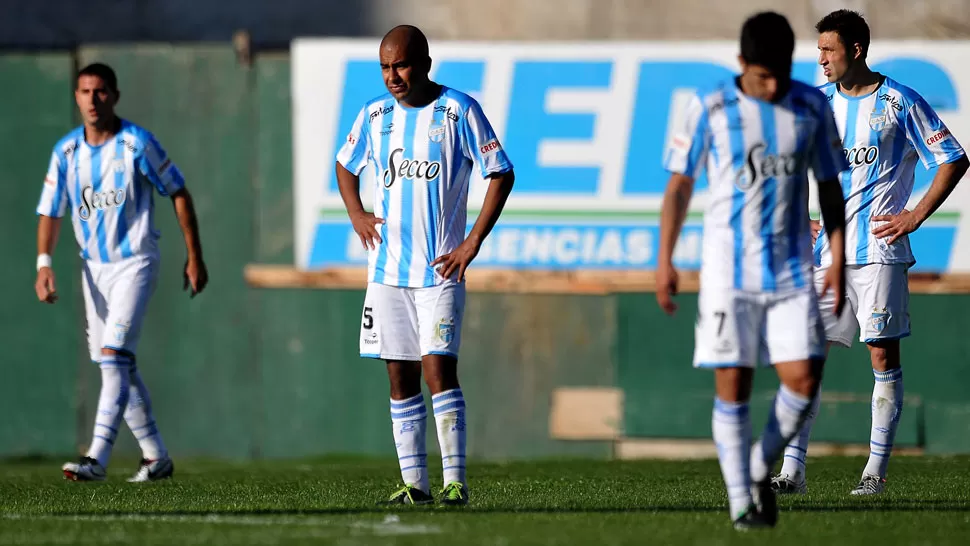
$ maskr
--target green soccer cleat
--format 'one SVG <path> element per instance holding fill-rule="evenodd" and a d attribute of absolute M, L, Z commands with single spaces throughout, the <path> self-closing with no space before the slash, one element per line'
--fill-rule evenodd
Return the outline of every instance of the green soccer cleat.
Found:
<path fill-rule="evenodd" d="M 458 482 L 451 482 L 442 489 L 441 494 L 440 504 L 448 506 L 464 506 L 468 504 L 469 496 L 469 492 L 467 487 L 465 484 Z"/>
<path fill-rule="evenodd" d="M 394 492 L 387 500 L 379 502 L 378 504 L 387 506 L 398 505 L 426 505 L 434 502 L 433 497 L 429 494 L 414 486 L 407 484 L 400 489 Z"/>

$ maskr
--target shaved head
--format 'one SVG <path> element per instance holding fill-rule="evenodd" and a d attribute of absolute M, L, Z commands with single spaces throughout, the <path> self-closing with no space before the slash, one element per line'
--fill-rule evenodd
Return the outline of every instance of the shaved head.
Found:
<path fill-rule="evenodd" d="M 419 28 L 409 25 L 399 25 L 390 30 L 381 41 L 379 55 L 384 83 L 391 95 L 399 101 L 413 106 L 417 102 L 421 102 L 436 94 L 437 85 L 429 80 L 431 61 L 427 39 Z"/>
<path fill-rule="evenodd" d="M 380 46 L 382 51 L 385 47 L 400 48 L 408 53 L 411 58 L 415 60 L 429 57 L 429 45 L 427 39 L 421 30 L 414 26 L 410 25 L 400 25 L 391 29 L 383 38 Z"/>

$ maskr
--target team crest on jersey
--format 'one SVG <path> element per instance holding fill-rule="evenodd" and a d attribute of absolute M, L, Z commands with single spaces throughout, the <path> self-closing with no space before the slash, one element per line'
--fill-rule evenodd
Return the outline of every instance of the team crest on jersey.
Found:
<path fill-rule="evenodd" d="M 882 334 L 886 327 L 891 316 L 886 308 L 873 308 L 870 320 L 870 326 L 871 330 L 878 334 Z"/>
<path fill-rule="evenodd" d="M 443 343 L 451 343 L 454 337 L 454 331 L 455 327 L 453 318 L 442 318 L 436 326 L 436 337 Z"/>
<path fill-rule="evenodd" d="M 116 173 L 123 173 L 125 169 L 125 163 L 123 159 L 115 159 L 112 163 L 111 169 Z"/>
<path fill-rule="evenodd" d="M 870 115 L 869 120 L 869 126 L 874 131 L 880 131 L 884 129 L 888 120 L 888 116 L 885 110 L 873 110 Z"/>
<path fill-rule="evenodd" d="M 445 127 L 439 123 L 436 122 L 431 124 L 430 129 L 429 127 L 428 137 L 430 141 L 436 143 L 440 143 L 443 141 L 445 133 Z"/>

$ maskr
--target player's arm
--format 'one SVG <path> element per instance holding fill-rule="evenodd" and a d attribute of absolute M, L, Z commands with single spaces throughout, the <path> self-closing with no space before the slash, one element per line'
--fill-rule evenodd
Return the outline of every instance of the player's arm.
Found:
<path fill-rule="evenodd" d="M 496 223 L 512 190 L 514 182 L 513 165 L 500 143 L 491 125 L 478 103 L 473 100 L 465 110 L 458 123 L 458 131 L 461 149 L 464 157 L 474 162 L 478 167 L 481 174 L 489 183 L 482 208 L 475 223 L 466 238 L 454 251 L 435 258 L 431 264 L 444 278 L 450 278 L 457 271 L 457 282 L 463 282 L 465 271 L 471 262 L 477 255 L 484 241 Z"/>
<path fill-rule="evenodd" d="M 208 283 L 208 273 L 203 257 L 197 217 L 192 196 L 185 186 L 185 180 L 180 170 L 168 156 L 154 136 L 148 134 L 144 148 L 138 159 L 139 170 L 157 190 L 160 195 L 171 197 L 175 214 L 186 246 L 186 262 L 183 271 L 183 289 L 190 290 L 190 298 L 202 292 Z"/>
<path fill-rule="evenodd" d="M 840 317 L 844 305 L 845 283 L 845 203 L 839 179 L 840 174 L 850 169 L 844 154 L 842 144 L 832 110 L 827 101 L 822 98 L 817 128 L 811 150 L 811 165 L 818 187 L 819 205 L 830 247 L 831 263 L 826 271 L 821 295 L 825 295 L 830 289 L 834 291 L 834 313 Z"/>
<path fill-rule="evenodd" d="M 372 213 L 366 211 L 360 198 L 360 183 L 359 174 L 366 166 L 370 158 L 371 150 L 369 132 L 366 127 L 367 119 L 367 110 L 365 106 L 359 113 L 344 144 L 338 152 L 335 167 L 338 189 L 353 227 L 365 249 L 376 249 L 382 242 L 377 226 L 384 223 L 384 219 L 378 218 Z"/>
<path fill-rule="evenodd" d="M 682 119 L 671 139 L 664 157 L 664 168 L 671 173 L 665 192 L 661 210 L 660 233 L 660 242 L 656 278 L 656 296 L 658 304 L 669 315 L 675 314 L 678 305 L 672 300 L 678 289 L 678 275 L 673 263 L 674 250 L 687 215 L 695 181 L 706 161 L 710 138 L 708 127 L 707 110 L 699 97 L 694 96 L 688 105 Z"/>
<path fill-rule="evenodd" d="M 887 244 L 892 244 L 901 237 L 918 229 L 942 204 L 955 188 L 970 166 L 970 162 L 961 146 L 925 100 L 919 98 L 910 106 L 905 122 L 907 138 L 916 149 L 926 169 L 938 168 L 930 187 L 912 211 L 905 210 L 896 215 L 879 215 L 872 217 L 873 221 L 885 223 L 873 229 L 873 234 L 880 238 L 888 238 Z"/>
<path fill-rule="evenodd" d="M 58 239 L 61 223 L 61 218 L 66 212 L 68 200 L 66 184 L 66 159 L 56 148 L 52 154 L 37 210 L 38 218 L 37 241 L 37 275 L 35 283 L 35 291 L 39 301 L 52 304 L 57 300 L 55 278 L 52 266 L 52 255 Z"/>

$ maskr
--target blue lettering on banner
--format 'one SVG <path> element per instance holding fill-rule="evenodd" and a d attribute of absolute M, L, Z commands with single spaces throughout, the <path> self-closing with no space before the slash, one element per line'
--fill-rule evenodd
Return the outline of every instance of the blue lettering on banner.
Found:
<path fill-rule="evenodd" d="M 485 111 L 490 119 L 504 118 L 499 138 L 516 167 L 515 194 L 536 197 L 598 196 L 604 183 L 602 164 L 560 157 L 545 161 L 539 151 L 546 145 L 564 143 L 621 148 L 618 159 L 625 162 L 618 171 L 620 197 L 662 197 L 667 180 L 662 163 L 674 97 L 685 91 L 704 90 L 734 75 L 734 68 L 704 60 L 645 60 L 639 64 L 632 104 L 608 104 L 604 108 L 622 108 L 630 119 L 628 134 L 598 133 L 597 111 L 572 108 L 566 113 L 549 106 L 552 93 L 608 92 L 613 84 L 615 64 L 611 59 L 568 59 L 532 58 L 513 61 L 510 68 L 506 112 Z M 637 268 L 652 269 L 655 265 L 658 237 L 656 219 L 604 225 L 566 217 L 556 222 L 532 221 L 520 215 L 511 220 L 501 219 L 475 263 L 517 268 Z M 875 62 L 872 68 L 916 89 L 938 113 L 959 110 L 959 92 L 945 69 L 926 58 L 897 57 Z M 347 60 L 334 142 L 343 143 L 364 101 L 385 94 L 379 65 L 373 57 Z M 331 216 L 320 220 L 311 247 L 310 268 L 366 263 L 366 257 L 354 252 L 349 222 Z M 946 271 L 956 232 L 955 226 L 925 225 L 910 237 L 917 256 L 916 271 Z M 435 59 L 433 79 L 482 100 L 489 59 L 483 58 Z M 820 70 L 813 60 L 798 60 L 793 67 L 794 78 L 815 84 Z M 914 190 L 917 194 L 928 187 L 934 174 L 918 164 Z M 682 256 L 681 267 L 699 267 L 699 249 L 693 257 Z M 700 233 L 700 225 L 688 224 L 684 236 L 689 238 Z M 327 179 L 330 194 L 339 193 L 334 175 Z M 707 187 L 706 173 L 696 182 L 699 192 Z"/>

